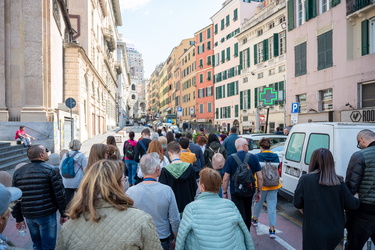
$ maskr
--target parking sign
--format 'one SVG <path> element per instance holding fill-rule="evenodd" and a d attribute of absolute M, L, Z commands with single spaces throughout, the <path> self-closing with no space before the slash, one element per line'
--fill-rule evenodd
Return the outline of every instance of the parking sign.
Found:
<path fill-rule="evenodd" d="M 291 113 L 299 113 L 299 102 L 295 102 L 297 103 L 292 103 L 292 108 Z"/>

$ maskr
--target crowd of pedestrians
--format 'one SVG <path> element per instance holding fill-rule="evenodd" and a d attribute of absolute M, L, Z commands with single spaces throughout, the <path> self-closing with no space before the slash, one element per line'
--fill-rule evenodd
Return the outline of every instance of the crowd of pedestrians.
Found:
<path fill-rule="evenodd" d="M 269 222 L 269 238 L 276 238 L 276 216 L 277 194 L 281 184 L 278 172 L 280 167 L 279 157 L 270 150 L 271 142 L 267 137 L 259 141 L 261 152 L 257 154 L 250 154 L 248 141 L 238 136 L 236 127 L 232 127 L 228 137 L 212 133 L 208 134 L 202 129 L 194 142 L 192 133 L 180 134 L 176 139 L 173 133 L 165 131 L 152 134 L 149 129 L 143 129 L 140 138 L 135 138 L 135 132 L 128 132 L 129 139 L 124 142 L 122 156 L 113 136 L 108 137 L 106 143 L 92 145 L 88 159 L 79 151 L 82 145 L 79 140 L 72 140 L 69 145 L 70 151 L 63 154 L 58 168 L 46 163 L 49 159 L 48 151 L 43 145 L 29 145 L 27 155 L 31 163 L 23 165 L 14 172 L 12 183 L 3 181 L 0 185 L 0 246 L 15 246 L 2 234 L 11 212 L 16 221 L 16 228 L 20 230 L 25 227 L 29 229 L 34 249 L 255 249 L 250 233 L 251 226 L 258 227 L 260 212 L 266 202 Z M 329 150 L 321 148 L 312 152 L 308 173 L 300 178 L 294 196 L 294 205 L 303 212 L 303 249 L 334 249 L 344 237 L 344 226 L 348 231 L 347 249 L 361 249 L 368 239 L 375 240 L 375 134 L 371 130 L 362 130 L 357 137 L 359 151 L 354 153 L 350 161 L 345 179 L 336 174 L 333 157 Z M 57 210 L 60 215 L 61 230 L 57 236 Z"/>

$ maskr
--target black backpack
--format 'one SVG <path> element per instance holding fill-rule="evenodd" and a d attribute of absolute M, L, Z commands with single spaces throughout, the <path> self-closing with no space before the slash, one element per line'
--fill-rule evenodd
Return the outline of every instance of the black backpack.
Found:
<path fill-rule="evenodd" d="M 124 151 L 125 157 L 129 159 L 130 160 L 134 160 L 134 146 L 131 145 L 129 141 L 126 141 L 124 144 Z"/>
<path fill-rule="evenodd" d="M 248 197 L 254 195 L 255 191 L 255 180 L 254 175 L 249 166 L 248 163 L 251 154 L 247 152 L 243 162 L 240 159 L 236 153 L 235 153 L 231 155 L 234 159 L 238 165 L 237 169 L 233 177 L 234 183 L 234 193 L 239 196 Z"/>

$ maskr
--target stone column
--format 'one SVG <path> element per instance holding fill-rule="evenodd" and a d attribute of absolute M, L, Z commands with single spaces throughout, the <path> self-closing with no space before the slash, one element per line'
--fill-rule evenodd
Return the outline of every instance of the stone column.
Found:
<path fill-rule="evenodd" d="M 6 17 L 5 4 L 5 0 L 0 0 L 0 121 L 8 121 L 9 115 L 6 105 L 6 89 L 5 84 L 6 86 L 5 62 L 6 58 L 5 51 L 5 20 L 9 13 Z"/>

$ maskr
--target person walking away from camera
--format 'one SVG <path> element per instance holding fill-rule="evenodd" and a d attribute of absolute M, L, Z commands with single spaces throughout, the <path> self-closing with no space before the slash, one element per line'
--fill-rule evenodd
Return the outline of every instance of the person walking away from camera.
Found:
<path fill-rule="evenodd" d="M 225 164 L 223 168 L 224 173 L 223 182 L 223 198 L 228 198 L 228 193 L 227 193 L 229 181 L 230 181 L 230 188 L 231 196 L 232 200 L 237 207 L 242 216 L 247 227 L 250 231 L 251 222 L 251 218 L 252 212 L 251 210 L 253 195 L 248 195 L 244 196 L 236 193 L 235 188 L 235 183 L 234 176 L 238 167 L 238 165 L 235 159 L 235 155 L 230 155 L 226 160 Z M 261 167 L 257 158 L 255 155 L 248 153 L 248 144 L 246 140 L 242 138 L 238 138 L 235 142 L 235 146 L 237 150 L 236 155 L 240 160 L 241 162 L 245 162 L 245 157 L 249 154 L 247 163 L 249 168 L 251 169 L 252 174 L 256 174 L 257 180 L 257 186 L 259 190 L 255 193 L 255 201 L 259 202 L 261 198 L 261 193 L 259 192 L 262 188 L 263 184 L 263 179 L 261 171 Z M 255 190 L 255 185 L 251 188 Z M 253 193 L 256 191 L 254 190 Z"/>
<path fill-rule="evenodd" d="M 122 160 L 121 155 L 119 152 L 119 151 L 118 147 L 116 147 L 112 145 L 107 145 L 108 147 L 108 155 L 107 159 L 116 161 L 120 161 Z M 120 155 L 120 159 L 119 157 Z"/>
<path fill-rule="evenodd" d="M 119 148 L 117 146 L 116 140 L 114 136 L 108 136 L 106 142 L 107 146 L 111 145 L 115 147 L 118 150 L 115 150 L 115 153 L 117 157 L 117 159 L 122 159 L 121 156 L 121 154 Z"/>
<path fill-rule="evenodd" d="M 19 231 L 23 225 L 26 227 L 25 218 L 29 229 L 34 249 L 54 249 L 56 244 L 57 230 L 56 211 L 59 210 L 61 216 L 60 223 L 64 223 L 67 219 L 65 214 L 66 202 L 64 188 L 61 176 L 58 168 L 46 163 L 48 160 L 48 153 L 45 147 L 41 145 L 31 145 L 27 151 L 27 155 L 31 163 L 27 164 L 16 170 L 13 176 L 13 181 L 12 185 L 21 189 L 22 193 L 21 201 L 14 206 L 12 214 L 16 221 L 16 227 Z"/>
<path fill-rule="evenodd" d="M 181 150 L 180 146 L 178 142 L 173 141 L 169 143 L 167 147 L 169 156 L 171 160 L 171 164 L 165 166 L 162 170 L 159 178 L 159 182 L 167 185 L 171 187 L 174 192 L 176 199 L 178 207 L 180 213 L 182 213 L 184 209 L 187 204 L 194 200 L 197 188 L 197 185 L 195 176 L 195 172 L 191 164 L 181 161 L 180 156 Z"/>
<path fill-rule="evenodd" d="M 302 175 L 299 180 L 295 191 L 293 203 L 296 208 L 303 209 L 303 225 L 302 229 L 303 235 L 303 249 L 306 250 L 310 249 L 313 250 L 319 249 L 324 250 L 335 249 L 343 238 L 344 234 L 345 216 L 344 209 L 354 209 L 358 208 L 360 202 L 350 192 L 346 186 L 342 178 L 337 175 L 335 171 L 334 160 L 331 152 L 328 149 L 320 148 L 315 150 L 312 154 L 309 165 L 308 174 Z"/>
<path fill-rule="evenodd" d="M 100 160 L 107 159 L 108 157 L 108 146 L 104 144 L 93 144 L 91 147 L 86 168 L 84 170 L 85 172 L 95 163 Z"/>
<path fill-rule="evenodd" d="M 170 163 L 167 157 L 164 155 L 162 145 L 159 140 L 153 140 L 149 145 L 147 152 L 147 154 L 153 153 L 154 152 L 158 154 L 160 161 L 160 167 L 162 168 Z M 140 167 L 139 166 L 137 174 L 139 178 L 143 178 L 143 175 Z"/>
<path fill-rule="evenodd" d="M 148 214 L 138 209 L 132 207 L 134 202 L 124 192 L 125 185 L 124 168 L 122 162 L 107 160 L 100 160 L 88 169 L 82 181 L 80 186 L 69 207 L 67 213 L 70 218 L 60 229 L 56 250 L 76 249 L 162 249 L 152 217 Z"/>
<path fill-rule="evenodd" d="M 276 215 L 277 197 L 278 189 L 282 187 L 279 177 L 278 168 L 280 164 L 279 158 L 277 154 L 270 151 L 271 142 L 269 138 L 262 138 L 259 142 L 261 152 L 256 155 L 262 168 L 263 180 L 263 186 L 261 190 L 261 198 L 259 202 L 255 203 L 253 216 L 251 222 L 253 226 L 258 227 L 258 219 L 263 206 L 265 200 L 267 204 L 267 210 L 269 222 L 269 235 L 271 239 L 276 237 L 275 231 L 276 221 Z M 264 180 L 268 177 L 263 175 L 267 172 L 263 170 L 267 161 L 272 165 L 269 167 L 274 167 L 275 171 L 272 173 L 277 174 L 276 180 L 278 184 L 274 186 L 266 186 L 266 180 Z"/>
<path fill-rule="evenodd" d="M 222 180 L 220 174 L 213 169 L 205 168 L 200 173 L 199 189 L 201 193 L 196 200 L 192 202 L 185 207 L 178 232 L 176 250 L 213 249 L 227 250 L 238 249 L 254 249 L 252 238 L 236 206 L 232 201 L 225 199 L 221 199 L 218 195 Z"/>
<path fill-rule="evenodd" d="M 223 143 L 223 145 L 225 148 L 227 152 L 227 155 L 232 155 L 230 154 L 236 153 L 237 149 L 236 150 L 235 142 L 239 137 L 237 133 L 237 127 L 233 126 L 230 130 L 230 135 L 226 137 Z"/>
<path fill-rule="evenodd" d="M 189 140 L 186 138 L 181 138 L 181 139 L 179 142 L 180 148 L 181 146 L 181 151 L 180 158 L 182 162 L 186 162 L 192 164 L 194 164 L 197 160 L 196 155 L 193 153 L 188 149 L 189 145 Z"/>
<path fill-rule="evenodd" d="M 140 159 L 144 154 L 146 154 L 150 141 L 151 143 L 150 136 L 150 130 L 147 128 L 141 132 L 142 138 L 142 139 L 138 141 L 135 147 L 134 154 L 134 159 L 138 164 Z"/>
<path fill-rule="evenodd" d="M 180 221 L 180 217 L 174 193 L 172 189 L 169 186 L 156 182 L 161 172 L 160 159 L 160 155 L 155 152 L 151 153 L 148 153 L 141 158 L 139 165 L 144 177 L 143 182 L 128 189 L 126 193 L 130 198 L 134 200 L 134 206 L 151 215 L 155 223 L 156 229 L 158 233 L 161 244 L 164 250 L 168 250 L 175 245 L 175 241 Z M 159 141 L 153 141 L 150 144 L 149 150 L 151 148 L 153 143 Z M 174 239 L 172 243 L 171 239 L 171 234 L 173 233 Z"/>
<path fill-rule="evenodd" d="M 193 163 L 193 167 L 196 173 L 196 177 L 198 180 L 199 176 L 199 171 L 205 166 L 205 162 L 204 155 L 200 147 L 193 142 L 193 137 L 191 133 L 189 131 L 185 136 L 189 141 L 189 150 L 193 153 L 194 153 L 197 159 L 197 161 Z"/>
<path fill-rule="evenodd" d="M 362 150 L 356 152 L 352 155 L 347 169 L 345 182 L 347 186 L 352 194 L 358 194 L 361 203 L 359 209 L 355 211 L 348 211 L 348 220 L 347 227 L 348 233 L 346 249 L 362 249 L 369 237 L 375 245 L 375 133 L 371 130 L 366 129 L 359 132 L 357 136 L 357 147 Z"/>
<path fill-rule="evenodd" d="M 69 156 L 69 157 L 73 157 L 74 161 L 74 170 L 75 176 L 71 178 L 66 178 L 62 176 L 63 186 L 64 184 L 65 192 L 66 204 L 70 204 L 69 203 L 73 197 L 84 175 L 84 169 L 86 168 L 87 164 L 87 160 L 85 155 L 78 151 L 81 149 L 82 143 L 78 140 L 74 140 L 69 143 L 69 145 L 70 151 L 64 155 L 63 156 L 60 162 L 59 168 L 61 174 L 62 165 L 65 159 Z"/>
<path fill-rule="evenodd" d="M 162 136 L 166 136 L 167 132 L 167 131 L 166 127 L 162 127 L 162 133 L 161 131 Z"/>
<path fill-rule="evenodd" d="M 275 134 L 278 135 L 284 135 L 283 130 L 283 128 L 281 127 L 277 127 L 276 130 Z"/>
<path fill-rule="evenodd" d="M 207 167 L 212 168 L 212 158 L 216 152 L 220 153 L 224 156 L 225 160 L 227 157 L 227 153 L 224 147 L 220 143 L 217 135 L 213 133 L 210 133 L 208 137 L 208 141 L 204 154 L 206 165 Z M 220 171 L 219 171 L 220 173 L 222 172 Z"/>
<path fill-rule="evenodd" d="M 5 250 L 10 249 L 14 249 L 15 246 L 6 236 L 2 235 L 3 231 L 4 231 L 11 213 L 12 209 L 11 210 L 12 205 L 11 204 L 16 201 L 22 196 L 22 192 L 19 188 L 11 187 L 7 187 L 2 184 L 0 184 L 0 249 L 4 249 Z"/>
<path fill-rule="evenodd" d="M 198 138 L 197 136 L 196 143 L 201 149 L 203 155 L 208 141 L 206 136 L 201 136 Z"/>
<path fill-rule="evenodd" d="M 137 172 L 138 164 L 135 160 L 135 150 L 137 143 L 136 139 L 134 141 L 135 134 L 132 130 L 130 133 L 129 131 L 129 138 L 128 140 L 124 142 L 123 151 L 125 162 L 126 167 L 128 171 L 129 180 L 129 184 L 132 186 L 136 183 L 135 176 Z"/>
<path fill-rule="evenodd" d="M 227 136 L 226 134 L 220 134 L 218 138 L 221 145 L 222 145 Z"/>
<path fill-rule="evenodd" d="M 31 139 L 35 140 L 35 138 L 27 134 L 24 129 L 26 128 L 24 126 L 20 126 L 19 130 L 17 130 L 15 135 L 15 139 L 20 139 L 23 143 L 25 147 L 30 147 L 31 143 Z"/>

